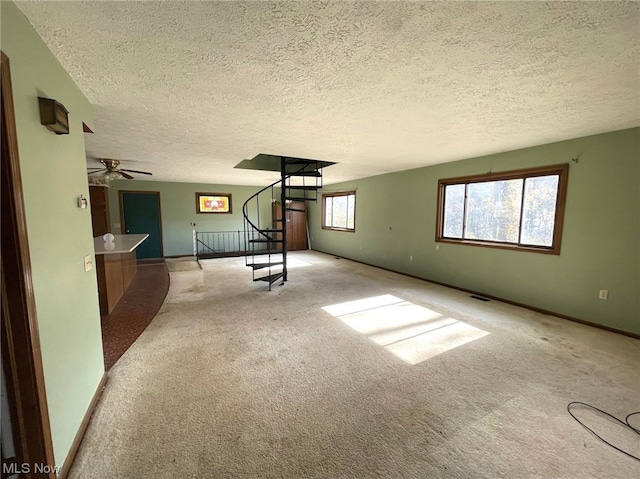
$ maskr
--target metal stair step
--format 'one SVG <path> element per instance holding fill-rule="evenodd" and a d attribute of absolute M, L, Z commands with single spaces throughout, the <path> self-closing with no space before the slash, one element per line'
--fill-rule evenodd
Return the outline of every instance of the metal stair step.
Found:
<path fill-rule="evenodd" d="M 286 200 L 297 201 L 316 201 L 316 198 L 306 197 L 292 197 L 288 196 L 287 195 Z"/>
<path fill-rule="evenodd" d="M 323 175 L 318 171 L 301 171 L 299 172 L 288 172 L 287 171 L 286 176 L 303 176 L 316 177 L 320 177 Z"/>
<path fill-rule="evenodd" d="M 265 268 L 273 266 L 283 265 L 283 261 L 278 261 L 280 262 L 260 263 L 255 263 L 246 265 L 249 267 L 252 267 L 253 270 L 256 270 Z"/>
<path fill-rule="evenodd" d="M 261 233 L 282 233 L 283 231 L 283 229 L 260 229 L 262 230 L 257 230 Z"/>
<path fill-rule="evenodd" d="M 274 273 L 274 274 L 258 278 L 254 278 L 253 282 L 254 281 L 263 281 L 271 283 L 269 284 L 273 283 L 279 279 L 283 277 L 283 273 Z"/>
<path fill-rule="evenodd" d="M 284 241 L 281 239 L 253 239 L 249 240 L 249 243 L 281 243 Z"/>
<path fill-rule="evenodd" d="M 313 190 L 317 190 L 321 188 L 318 186 L 298 185 L 289 185 L 285 187 L 287 189 L 308 190 L 306 191 Z"/>

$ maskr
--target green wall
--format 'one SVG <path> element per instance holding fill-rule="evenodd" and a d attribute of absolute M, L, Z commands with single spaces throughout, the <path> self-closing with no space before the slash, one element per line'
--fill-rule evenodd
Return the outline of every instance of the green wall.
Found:
<path fill-rule="evenodd" d="M 375 265 L 464 288 L 626 331 L 640 333 L 640 129 L 635 128 L 466 160 L 362 179 L 326 187 L 324 192 L 356 189 L 356 233 L 322 230 L 319 205 L 310 205 L 310 224 L 312 248 Z M 437 179 L 565 163 L 580 154 L 579 163 L 571 163 L 570 167 L 561 254 L 559 256 L 435 242 Z M 609 289 L 609 300 L 598 299 L 599 289 Z"/>
<path fill-rule="evenodd" d="M 56 465 L 62 465 L 104 372 L 96 275 L 94 270 L 84 272 L 84 256 L 93 255 L 90 210 L 77 208 L 77 197 L 81 194 L 88 198 L 85 155 L 82 122 L 92 125 L 91 105 L 31 26 L 15 4 L 3 1 L 0 6 L 1 22 L 1 49 L 10 59 L 20 162 L 31 259 L 32 274 L 49 412 Z M 55 98 L 69 110 L 70 134 L 57 136 L 40 125 L 37 96 Z"/>
<path fill-rule="evenodd" d="M 243 231 L 243 224 L 242 205 L 249 197 L 257 192 L 261 187 L 255 186 L 220 185 L 133 180 L 113 181 L 109 190 L 109 196 L 111 232 L 115 234 L 121 234 L 120 220 L 120 198 L 119 191 L 156 191 L 160 193 L 162 224 L 163 246 L 164 256 L 181 256 L 193 254 L 193 230 L 200 232 L 223 231 Z M 196 214 L 195 192 L 208 193 L 228 193 L 232 195 L 232 214 Z M 270 201 L 261 199 L 261 222 L 270 217 Z M 195 229 L 191 224 L 196 223 Z"/>

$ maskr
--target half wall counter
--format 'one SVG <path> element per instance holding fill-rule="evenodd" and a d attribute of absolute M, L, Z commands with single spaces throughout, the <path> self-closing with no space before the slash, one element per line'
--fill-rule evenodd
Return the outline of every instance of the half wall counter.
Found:
<path fill-rule="evenodd" d="M 103 236 L 94 238 L 94 247 L 96 259 L 96 265 L 100 310 L 101 315 L 109 315 L 131 283 L 137 272 L 137 262 L 135 249 L 148 238 L 149 234 L 129 234 L 127 235 L 111 235 L 112 241 L 105 241 Z"/>

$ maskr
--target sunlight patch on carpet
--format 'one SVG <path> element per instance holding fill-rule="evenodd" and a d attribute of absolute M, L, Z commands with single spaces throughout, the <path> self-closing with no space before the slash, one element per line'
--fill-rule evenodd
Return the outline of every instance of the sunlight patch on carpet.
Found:
<path fill-rule="evenodd" d="M 356 331 L 366 336 L 371 340 L 407 363 L 414 365 L 440 354 L 490 334 L 454 318 L 449 317 L 391 295 L 382 295 L 374 297 L 323 307 L 326 312 L 339 319 Z"/>
<path fill-rule="evenodd" d="M 291 257 L 287 257 L 287 267 L 288 269 L 300 267 L 312 266 L 312 263 L 307 262 L 296 258 Z"/>

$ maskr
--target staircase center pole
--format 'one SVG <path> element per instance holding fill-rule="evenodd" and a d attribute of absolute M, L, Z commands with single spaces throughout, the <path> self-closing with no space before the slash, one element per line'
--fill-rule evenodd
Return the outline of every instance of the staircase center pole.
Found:
<path fill-rule="evenodd" d="M 286 186 L 287 166 L 285 158 L 281 155 L 280 160 L 280 184 L 281 188 L 280 193 L 280 206 L 282 209 L 282 281 L 287 281 L 287 190 Z"/>
<path fill-rule="evenodd" d="M 281 157 L 281 196 L 282 240 L 282 249 L 283 271 L 283 282 L 287 280 L 287 223 L 286 186 L 286 161 L 284 157 Z"/>

